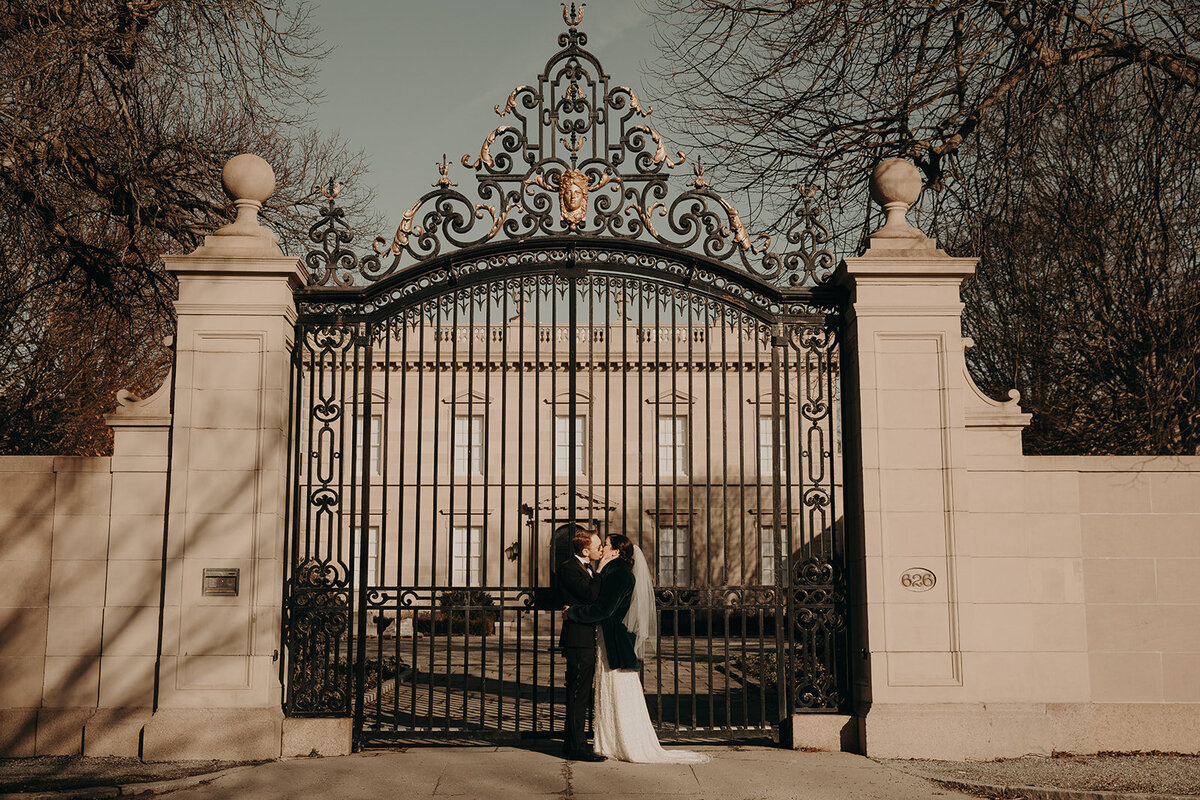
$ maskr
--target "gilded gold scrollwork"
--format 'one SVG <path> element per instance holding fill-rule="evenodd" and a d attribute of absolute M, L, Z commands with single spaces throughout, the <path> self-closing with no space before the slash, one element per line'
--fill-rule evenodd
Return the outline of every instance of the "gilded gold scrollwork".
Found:
<path fill-rule="evenodd" d="M 491 153 L 491 146 L 499 135 L 507 131 L 517 131 L 515 127 L 507 125 L 503 125 L 498 127 L 488 134 L 484 141 L 478 158 L 473 163 L 470 154 L 464 154 L 460 162 L 465 166 L 474 169 L 478 169 L 481 164 L 485 165 L 489 167 L 494 167 L 495 163 Z"/>
<path fill-rule="evenodd" d="M 486 204 L 477 205 L 475 209 L 476 218 L 482 219 L 485 209 L 490 215 L 493 222 L 492 226 L 484 238 L 485 241 L 495 236 L 500 230 L 505 220 L 514 208 L 518 208 L 520 204 L 515 202 L 511 202 L 502 208 L 501 212 L 498 216 L 494 206 Z"/>
<path fill-rule="evenodd" d="M 622 91 L 627 92 L 630 98 L 630 108 L 639 113 L 644 119 L 653 113 L 653 105 L 644 110 L 637 95 L 630 87 L 621 86 L 616 88 L 616 91 Z"/>
<path fill-rule="evenodd" d="M 625 208 L 625 215 L 636 214 L 648 232 L 653 236 L 657 238 L 659 235 L 653 223 L 653 217 L 657 214 L 664 217 L 666 213 L 665 203 L 657 202 L 652 204 L 649 208 L 644 208 L 633 202 Z"/>
<path fill-rule="evenodd" d="M 516 107 L 516 99 L 519 93 L 524 90 L 528 90 L 532 91 L 533 87 L 526 85 L 522 85 L 515 88 L 509 95 L 505 104 L 502 109 L 500 105 L 495 105 L 494 110 L 500 117 L 504 117 Z"/>
<path fill-rule="evenodd" d="M 726 211 L 733 240 L 744 250 L 756 254 L 766 252 L 770 245 L 770 237 L 764 234 L 757 237 L 760 244 L 756 246 L 752 243 L 750 234 L 741 219 L 737 210 L 725 200 L 714 193 L 713 195 L 720 204 Z"/>
<path fill-rule="evenodd" d="M 672 160 L 669 156 L 662 136 L 655 130 L 649 126 L 643 125 L 629 129 L 631 133 L 637 131 L 645 133 L 650 136 L 656 145 L 656 151 L 652 159 L 653 163 L 661 163 L 665 162 L 669 168 L 673 168 L 686 160 L 686 154 L 682 151 L 676 151 L 676 160 Z"/>
<path fill-rule="evenodd" d="M 372 249 L 378 254 L 390 253 L 398 256 L 409 241 L 409 234 L 414 231 L 413 222 L 417 211 L 423 202 L 423 198 L 414 203 L 404 214 L 391 243 L 389 245 L 384 237 L 380 236 L 375 238 L 372 243 Z M 424 234 L 423 230 L 420 226 L 415 226 L 418 237 Z"/>

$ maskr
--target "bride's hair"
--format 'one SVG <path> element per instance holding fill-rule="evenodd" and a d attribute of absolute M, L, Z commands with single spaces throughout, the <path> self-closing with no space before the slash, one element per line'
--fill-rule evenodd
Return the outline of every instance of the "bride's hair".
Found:
<path fill-rule="evenodd" d="M 627 563 L 632 569 L 634 562 L 634 550 L 633 545 L 627 537 L 621 534 L 609 534 L 608 539 L 609 545 L 618 551 L 619 558 Z"/>

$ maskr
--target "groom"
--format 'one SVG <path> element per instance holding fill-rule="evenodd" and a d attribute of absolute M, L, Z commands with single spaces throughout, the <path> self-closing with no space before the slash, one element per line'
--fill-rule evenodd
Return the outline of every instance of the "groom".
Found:
<path fill-rule="evenodd" d="M 570 759 L 584 761 L 605 761 L 604 757 L 595 755 L 588 745 L 585 730 L 585 722 L 592 695 L 597 653 L 596 624 L 574 622 L 565 616 L 559 644 L 565 650 L 567 667 L 566 684 L 567 693 L 565 742 L 564 755 Z M 557 579 L 563 605 L 572 606 L 589 604 L 596 601 L 601 583 L 591 564 L 600 559 L 602 546 L 600 537 L 594 530 L 577 525 L 572 538 L 572 556 L 557 566 Z"/>

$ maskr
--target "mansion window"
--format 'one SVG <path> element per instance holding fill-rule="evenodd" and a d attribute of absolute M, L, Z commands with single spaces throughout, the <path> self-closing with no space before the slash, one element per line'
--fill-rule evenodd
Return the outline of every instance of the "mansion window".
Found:
<path fill-rule="evenodd" d="M 766 585 L 775 584 L 775 546 L 776 528 L 772 526 L 760 526 L 759 552 L 760 556 L 760 579 L 762 584 Z"/>
<path fill-rule="evenodd" d="M 379 549 L 380 545 L 380 526 L 372 525 L 367 528 L 367 541 L 366 580 L 369 585 L 376 585 L 381 582 L 380 575 Z"/>
<path fill-rule="evenodd" d="M 478 586 L 482 584 L 481 558 L 482 526 L 462 526 L 456 525 L 451 528 L 451 584 L 455 586 Z"/>
<path fill-rule="evenodd" d="M 758 430 L 759 450 L 759 473 L 761 477 L 768 477 L 773 475 L 775 443 L 775 422 L 772 416 L 760 416 Z"/>
<path fill-rule="evenodd" d="M 573 461 L 575 475 L 585 475 L 586 453 L 586 415 L 575 415 L 573 419 L 574 427 L 574 451 L 572 459 L 571 436 L 571 426 L 572 420 L 569 415 L 556 415 L 554 427 L 554 440 L 555 474 L 561 476 L 569 475 L 570 466 Z"/>
<path fill-rule="evenodd" d="M 383 420 L 381 415 L 372 415 L 370 419 L 369 450 L 369 475 L 376 476 L 381 475 L 382 460 L 381 456 L 382 448 L 382 436 Z M 354 468 L 355 475 L 360 474 L 363 451 L 363 432 L 360 425 L 355 425 L 356 453 Z"/>
<path fill-rule="evenodd" d="M 370 430 L 370 450 L 369 459 L 370 473 L 373 475 L 381 475 L 382 425 L 383 420 L 381 415 L 374 415 L 371 417 Z"/>
<path fill-rule="evenodd" d="M 474 414 L 459 414 L 454 416 L 453 429 L 453 466 L 455 475 L 481 475 L 483 462 L 483 437 L 484 419 L 482 415 Z"/>
<path fill-rule="evenodd" d="M 657 552 L 657 582 L 661 585 L 686 585 L 689 580 L 690 540 L 690 527 L 684 525 L 658 527 Z"/>
<path fill-rule="evenodd" d="M 687 476 L 687 444 L 688 434 L 687 417 L 679 415 L 665 415 L 658 418 L 657 444 L 658 448 L 658 472 L 660 476 Z"/>

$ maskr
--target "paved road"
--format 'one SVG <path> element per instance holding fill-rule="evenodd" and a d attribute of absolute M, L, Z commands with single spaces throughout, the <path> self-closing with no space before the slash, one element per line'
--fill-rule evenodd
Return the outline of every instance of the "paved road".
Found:
<path fill-rule="evenodd" d="M 862 757 L 843 753 L 804 753 L 768 748 L 700 747 L 713 755 L 713 762 L 697 766 L 567 762 L 549 752 L 509 747 L 489 748 L 411 748 L 405 751 L 372 751 L 344 757 L 275 762 L 225 775 L 210 783 L 170 793 L 166 797 L 190 800 L 240 798 L 263 800 L 322 797 L 343 799 L 368 798 L 411 800 L 446 798 L 501 800 L 532 798 L 635 797 L 639 800 L 682 797 L 718 800 L 876 800 L 927 800 L 932 797 L 957 798 L 968 797 Z"/>

